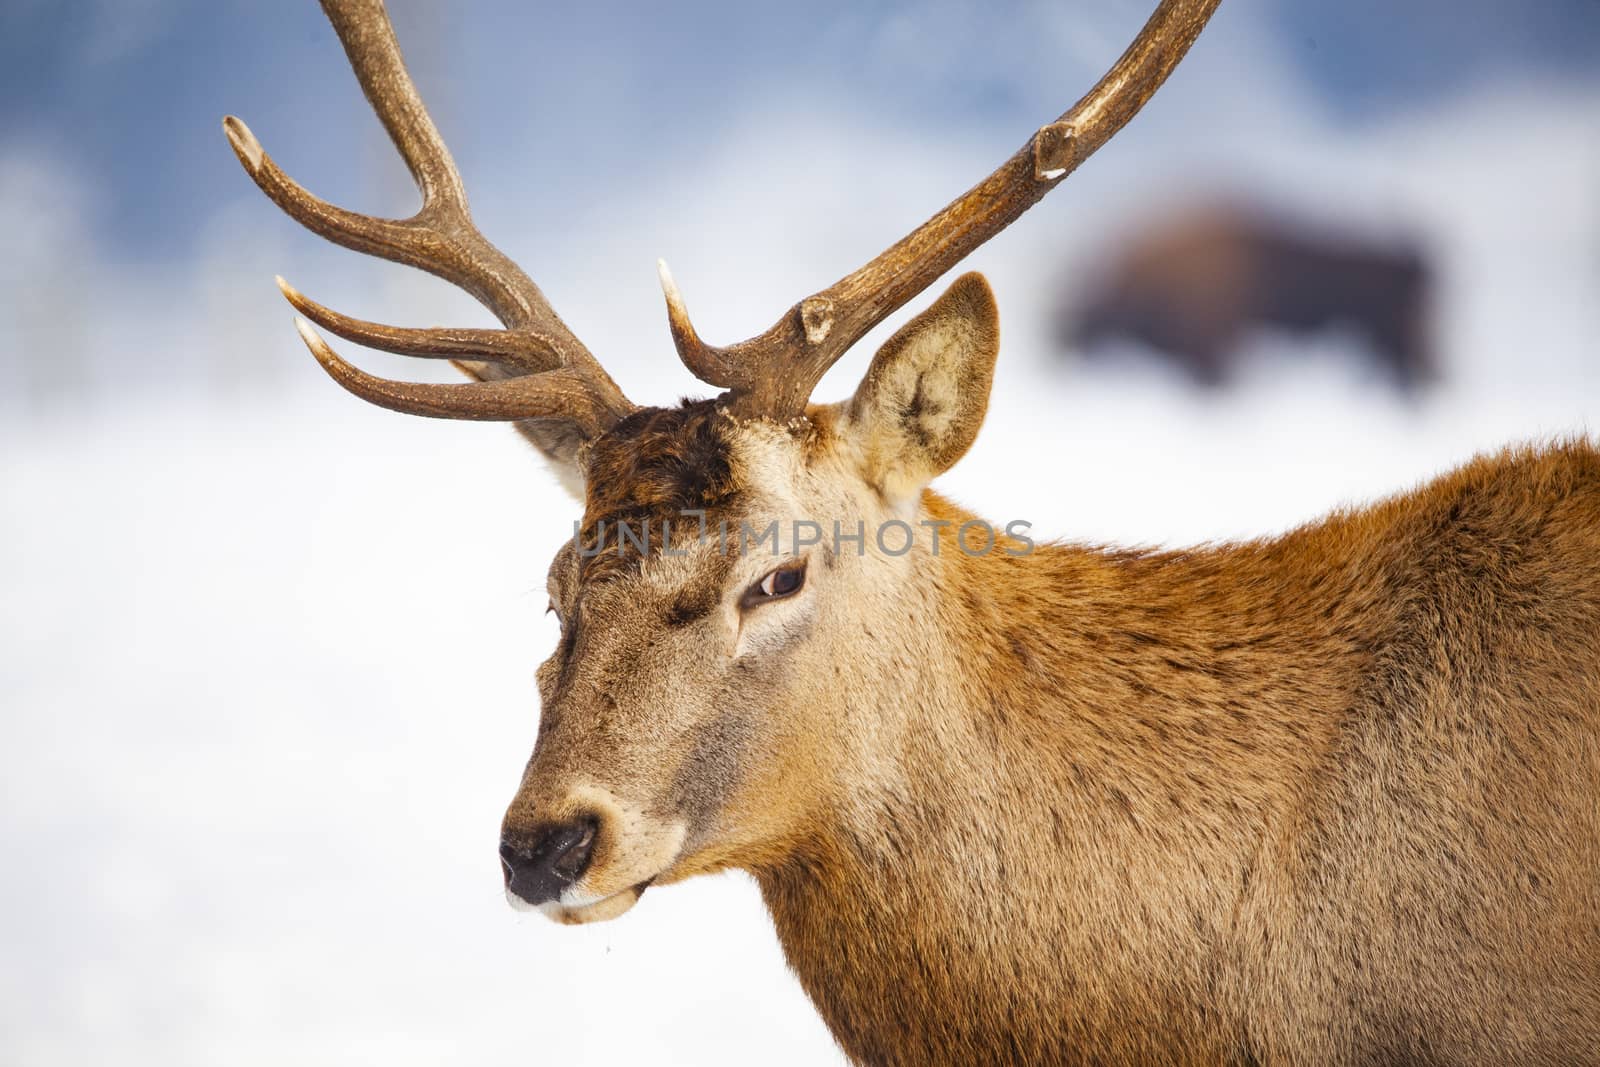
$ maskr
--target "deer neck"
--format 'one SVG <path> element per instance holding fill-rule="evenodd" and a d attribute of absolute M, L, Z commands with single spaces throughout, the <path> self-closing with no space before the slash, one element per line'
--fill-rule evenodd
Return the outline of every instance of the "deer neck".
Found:
<path fill-rule="evenodd" d="M 791 964 L 846 1050 L 866 1063 L 1068 1061 L 1092 1053 L 1117 1058 L 1222 1059 L 1238 1051 L 1242 1038 L 1229 997 L 1249 985 L 1236 967 L 1236 945 L 1258 914 L 1246 890 L 1303 770 L 1284 751 L 1314 749 L 1309 724 L 1269 713 L 1288 699 L 1275 659 L 1303 661 L 1309 636 L 1281 613 L 1228 602 L 1220 590 L 1252 587 L 1217 573 L 1260 565 L 1261 559 L 1233 551 L 1153 559 L 1050 546 L 1026 556 L 923 555 L 913 611 L 929 626 L 914 636 L 923 656 L 894 645 L 864 657 L 854 684 L 877 696 L 846 714 L 876 719 L 875 742 L 849 754 L 852 784 L 779 862 L 756 873 Z M 1317 685 L 1303 683 L 1292 696 L 1315 703 Z M 1276 617 L 1276 635 L 1258 628 Z"/>

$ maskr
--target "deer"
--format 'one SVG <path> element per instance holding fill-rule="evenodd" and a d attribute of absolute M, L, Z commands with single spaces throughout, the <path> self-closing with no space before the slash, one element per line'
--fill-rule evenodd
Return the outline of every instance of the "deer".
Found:
<path fill-rule="evenodd" d="M 284 173 L 236 117 L 223 127 L 248 176 L 290 217 L 337 244 L 428 271 L 478 298 L 503 328 L 397 327 L 349 317 L 280 282 L 306 346 L 331 377 L 358 398 L 407 414 L 514 423 L 575 492 L 582 515 L 547 572 L 559 644 L 536 672 L 541 711 L 531 754 L 499 829 L 500 874 L 510 903 L 571 925 L 621 917 L 650 889 L 733 868 L 753 875 L 789 965 L 845 1055 L 855 1064 L 1567 1064 L 1600 1062 L 1600 451 L 1586 437 L 1506 448 L 1376 504 L 1343 510 L 1271 538 L 1182 549 L 1126 549 L 1030 540 L 992 528 L 930 486 L 971 447 L 986 413 L 1000 339 L 996 299 L 981 274 L 965 273 L 881 346 L 848 400 L 813 402 L 815 384 L 857 341 L 1037 202 L 1132 119 L 1195 41 L 1218 0 L 1165 0 L 1098 84 L 980 182 L 862 267 L 792 306 L 764 334 L 724 347 L 701 340 L 669 271 L 660 271 L 675 352 L 717 395 L 661 407 L 631 403 L 523 272 L 474 228 L 457 168 L 415 91 L 380 0 L 323 0 L 359 83 L 420 188 L 422 207 L 406 220 L 360 215 L 318 199 Z M 416 384 L 371 376 L 336 354 L 320 331 L 366 347 L 456 362 L 470 381 Z M 846 536 L 818 539 L 799 519 Z"/>

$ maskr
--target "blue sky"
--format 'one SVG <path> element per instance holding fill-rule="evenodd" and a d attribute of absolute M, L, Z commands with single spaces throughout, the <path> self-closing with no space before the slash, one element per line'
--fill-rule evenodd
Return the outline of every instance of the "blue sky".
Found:
<path fill-rule="evenodd" d="M 675 4 L 446 4 L 399 0 L 390 5 L 409 59 L 468 174 L 518 169 L 552 193 L 586 186 L 585 173 L 645 168 L 720 136 L 757 101 L 825 92 L 909 128 L 963 126 L 993 129 L 1006 147 L 1064 108 L 1145 15 L 1143 0 L 1089 0 L 1000 4 L 820 3 L 751 5 L 705 0 Z M 245 116 L 272 151 L 331 194 L 358 187 L 356 175 L 385 161 L 349 151 L 348 132 L 365 108 L 314 3 L 180 0 L 12 0 L 0 16 L 0 150 L 19 144 L 50 153 L 91 177 L 95 234 L 118 259 L 162 259 L 190 254 L 201 220 L 236 190 L 239 177 L 216 129 L 224 111 Z M 1490 78 L 1600 71 L 1600 5 L 1588 0 L 1440 0 L 1295 3 L 1290 0 L 1229 0 L 1209 35 L 1254 34 L 1272 40 L 1318 104 L 1341 121 L 1368 121 Z M 1195 64 L 1223 62 L 1215 39 Z"/>

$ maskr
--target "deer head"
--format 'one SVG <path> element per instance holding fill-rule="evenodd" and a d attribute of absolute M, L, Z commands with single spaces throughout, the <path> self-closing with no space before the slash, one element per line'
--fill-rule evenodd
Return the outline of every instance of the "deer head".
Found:
<path fill-rule="evenodd" d="M 323 0 L 362 87 L 421 189 L 422 208 L 402 221 L 355 214 L 314 197 L 280 171 L 242 121 L 228 116 L 223 128 L 250 177 L 289 215 L 332 242 L 429 271 L 474 295 L 505 329 L 405 329 L 354 319 L 313 302 L 279 279 L 306 345 L 335 381 L 365 400 L 399 411 L 436 417 L 512 421 L 548 458 L 584 505 L 580 533 L 558 553 L 549 571 L 550 604 L 562 621 L 559 647 L 537 672 L 543 708 L 535 750 L 504 821 L 501 855 L 510 899 L 570 922 L 608 918 L 628 909 L 647 885 L 731 866 L 753 868 L 783 853 L 820 809 L 843 804 L 897 728 L 892 696 L 924 658 L 958 651 L 928 647 L 914 620 L 938 609 L 937 593 L 904 538 L 923 539 L 944 506 L 924 488 L 970 448 L 984 416 L 999 339 L 996 305 L 982 276 L 967 273 L 882 347 L 851 400 L 810 405 L 812 387 L 856 341 L 1038 201 L 1134 115 L 1185 53 L 1219 0 L 1164 0 L 1130 47 L 1091 92 L 966 193 L 866 265 L 787 310 L 766 333 L 726 348 L 701 342 L 669 273 L 661 266 L 670 330 L 681 360 L 720 396 L 667 409 L 633 405 L 545 301 L 538 287 L 472 225 L 461 180 L 406 71 L 380 0 Z M 456 385 L 400 383 L 365 374 L 331 350 L 311 323 L 353 342 L 408 355 L 451 359 L 474 381 Z M 1015 543 L 989 532 L 984 551 L 1009 551 Z"/>

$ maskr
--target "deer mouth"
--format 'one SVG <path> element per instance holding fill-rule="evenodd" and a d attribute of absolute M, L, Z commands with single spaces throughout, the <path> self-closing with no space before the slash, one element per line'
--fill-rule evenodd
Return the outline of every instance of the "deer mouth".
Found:
<path fill-rule="evenodd" d="M 568 903 L 558 900 L 539 905 L 538 910 L 553 921 L 568 925 L 578 925 L 609 920 L 620 916 L 633 907 L 646 890 L 654 883 L 655 875 L 618 892 L 592 900 L 583 900 L 580 893 L 578 899 Z M 567 898 L 575 894 L 562 894 Z"/>

